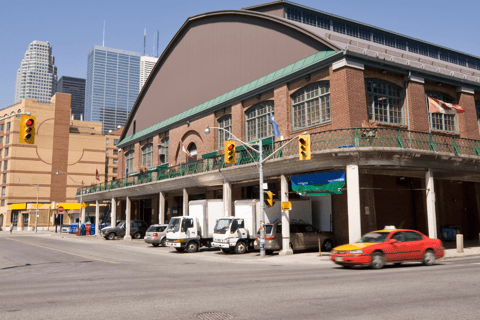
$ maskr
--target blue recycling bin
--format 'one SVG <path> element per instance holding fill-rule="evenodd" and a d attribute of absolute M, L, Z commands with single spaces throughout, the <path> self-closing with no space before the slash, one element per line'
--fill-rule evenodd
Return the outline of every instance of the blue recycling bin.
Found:
<path fill-rule="evenodd" d="M 71 224 L 69 225 L 70 227 L 69 233 L 71 233 L 75 234 L 77 229 L 77 224 Z"/>
<path fill-rule="evenodd" d="M 446 227 L 442 228 L 442 237 L 443 241 L 448 241 L 446 242 L 454 241 L 454 232 L 453 228 L 449 227 Z"/>
<path fill-rule="evenodd" d="M 90 224 L 90 233 L 91 235 L 95 235 L 95 224 Z"/>
<path fill-rule="evenodd" d="M 81 231 L 80 235 L 82 236 L 85 236 L 86 234 L 86 228 L 85 224 L 82 224 L 81 226 L 80 233 Z"/>

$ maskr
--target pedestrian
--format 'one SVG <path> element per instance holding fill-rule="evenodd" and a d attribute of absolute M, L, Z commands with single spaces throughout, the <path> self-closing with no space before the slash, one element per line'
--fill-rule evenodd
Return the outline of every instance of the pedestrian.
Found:
<path fill-rule="evenodd" d="M 14 226 L 13 227 L 13 223 L 10 227 L 10 234 L 12 234 Z"/>

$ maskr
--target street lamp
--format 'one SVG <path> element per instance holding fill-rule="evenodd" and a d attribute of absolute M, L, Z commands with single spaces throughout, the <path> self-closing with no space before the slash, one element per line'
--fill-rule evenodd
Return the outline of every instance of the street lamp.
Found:
<path fill-rule="evenodd" d="M 265 204 L 264 204 L 263 181 L 263 164 L 270 158 L 285 147 L 291 142 L 302 134 L 306 134 L 306 132 L 301 133 L 290 140 L 281 147 L 273 152 L 263 160 L 263 146 L 261 138 L 258 144 L 259 148 L 258 150 L 254 148 L 248 144 L 239 139 L 226 129 L 219 127 L 207 127 L 204 131 L 206 135 L 210 134 L 210 129 L 222 130 L 226 132 L 234 139 L 246 147 L 257 153 L 259 156 L 258 166 L 259 172 L 260 201 L 260 209 L 261 213 L 260 220 L 260 257 L 265 257 L 266 254 L 265 249 L 265 230 L 264 225 L 265 215 L 264 208 Z"/>
<path fill-rule="evenodd" d="M 35 233 L 37 233 L 37 229 L 38 213 L 38 206 L 39 190 L 39 184 L 37 184 L 36 187 L 37 189 L 37 196 L 36 205 L 35 222 Z M 30 186 L 34 186 L 36 186 L 35 185 L 32 185 L 30 182 L 26 181 Z M 18 179 L 18 182 L 20 182 L 20 179 Z"/>
<path fill-rule="evenodd" d="M 68 173 L 60 171 L 56 171 L 56 175 L 63 174 L 67 175 L 77 186 L 78 184 L 78 182 L 71 177 Z M 81 215 L 79 218 L 78 229 L 76 230 L 80 231 L 80 227 L 81 221 L 84 217 L 84 210 L 85 209 L 81 208 Z M 83 204 L 83 188 L 84 182 L 82 179 L 81 184 L 81 194 L 80 203 Z"/>

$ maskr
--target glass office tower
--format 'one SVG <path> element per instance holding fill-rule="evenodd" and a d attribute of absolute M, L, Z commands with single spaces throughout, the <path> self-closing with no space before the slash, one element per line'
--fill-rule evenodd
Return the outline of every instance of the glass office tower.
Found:
<path fill-rule="evenodd" d="M 83 120 L 84 109 L 85 101 L 85 85 L 86 81 L 85 79 L 65 76 L 62 76 L 57 82 L 57 92 L 62 93 L 66 93 L 71 94 L 71 112 L 73 119 L 78 120 Z"/>
<path fill-rule="evenodd" d="M 102 122 L 103 126 L 103 132 L 106 133 L 110 130 L 114 131 L 120 126 L 124 126 L 128 116 L 138 95 L 138 91 L 140 78 L 140 60 L 141 54 L 139 53 L 99 46 L 94 46 L 88 53 L 86 86 L 85 93 L 85 106 L 84 115 L 86 121 Z"/>

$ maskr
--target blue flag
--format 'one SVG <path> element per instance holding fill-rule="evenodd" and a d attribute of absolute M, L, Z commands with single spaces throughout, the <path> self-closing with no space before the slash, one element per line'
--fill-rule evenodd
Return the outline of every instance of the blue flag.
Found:
<path fill-rule="evenodd" d="M 275 120 L 273 114 L 271 114 L 270 117 L 270 122 L 272 126 L 274 134 L 276 137 L 280 137 L 280 133 L 278 127 L 278 125 Z"/>

